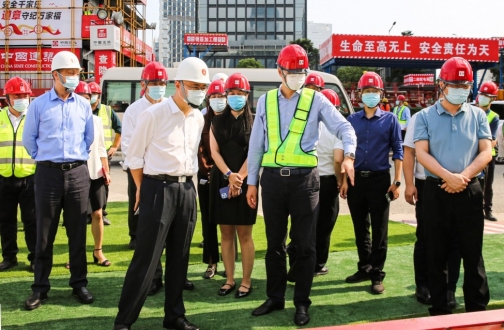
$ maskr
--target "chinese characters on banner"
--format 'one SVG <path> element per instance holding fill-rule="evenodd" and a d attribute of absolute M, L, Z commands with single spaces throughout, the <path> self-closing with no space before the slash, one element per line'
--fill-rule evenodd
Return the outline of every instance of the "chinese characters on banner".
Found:
<path fill-rule="evenodd" d="M 494 39 L 460 38 L 430 37 L 402 36 L 376 36 L 354 35 L 332 35 L 332 37 L 324 42 L 320 48 L 320 54 L 321 64 L 333 58 L 341 58 L 399 60 L 445 60 L 455 56 L 463 57 L 469 61 L 482 62 L 498 62 L 498 41 Z"/>
<path fill-rule="evenodd" d="M 219 34 L 203 33 L 199 34 L 195 33 L 186 33 L 184 36 L 184 44 L 189 45 L 221 45 L 228 46 L 228 36 L 225 34 Z"/>
<path fill-rule="evenodd" d="M 6 66 L 6 58 L 8 58 L 9 67 L 9 71 L 36 71 L 38 66 L 39 60 L 40 62 L 42 71 L 50 71 L 52 59 L 54 55 L 61 51 L 71 51 L 71 49 L 59 48 L 55 49 L 51 48 L 42 48 L 39 54 L 36 48 L 11 48 L 7 54 L 4 48 L 0 48 L 0 70 L 5 70 Z M 80 49 L 74 49 L 75 56 L 80 57 Z"/>
<path fill-rule="evenodd" d="M 404 85 L 434 85 L 434 74 L 410 74 L 404 76 Z"/>
<path fill-rule="evenodd" d="M 82 48 L 81 33 L 82 10 L 83 0 L 74 0 L 74 8 L 70 9 L 68 0 L 60 0 L 14 1 L 10 0 L 10 9 L 6 11 L 6 1 L 1 1 L 2 7 L 0 10 L 0 45 L 4 45 L 8 38 L 9 45 L 32 46 L 36 46 L 38 37 L 42 40 L 42 45 L 63 48 L 71 47 L 70 43 L 73 38 L 74 47 Z M 40 3 L 40 11 L 36 7 L 37 3 Z M 73 23 L 73 30 L 71 27 Z"/>
<path fill-rule="evenodd" d="M 95 82 L 100 83 L 101 79 L 105 73 L 108 69 L 116 66 L 116 51 L 112 50 L 94 50 L 95 61 L 95 65 L 94 63 L 95 69 Z"/>

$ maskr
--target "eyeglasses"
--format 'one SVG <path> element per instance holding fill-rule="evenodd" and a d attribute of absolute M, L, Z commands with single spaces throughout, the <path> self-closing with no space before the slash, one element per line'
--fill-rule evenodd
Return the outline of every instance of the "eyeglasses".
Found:
<path fill-rule="evenodd" d="M 197 86 L 189 86 L 183 83 L 182 84 L 184 85 L 185 89 L 190 90 L 197 90 L 206 92 L 208 90 L 208 86 L 201 87 Z"/>

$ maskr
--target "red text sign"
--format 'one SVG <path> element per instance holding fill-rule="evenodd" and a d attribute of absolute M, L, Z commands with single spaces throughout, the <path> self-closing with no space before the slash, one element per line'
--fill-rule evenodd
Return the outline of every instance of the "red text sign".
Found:
<path fill-rule="evenodd" d="M 68 48 L 41 48 L 41 52 L 37 52 L 37 48 L 10 48 L 8 52 L 6 53 L 4 48 L 0 48 L 0 70 L 4 71 L 7 67 L 7 61 L 9 71 L 37 71 L 39 62 L 42 71 L 50 71 L 51 67 L 51 63 L 54 55 L 61 51 L 72 51 Z M 80 49 L 74 49 L 74 52 L 79 59 L 80 56 Z"/>
<path fill-rule="evenodd" d="M 184 44 L 189 45 L 221 45 L 228 46 L 228 36 L 225 34 L 203 33 L 186 33 L 184 36 Z"/>
<path fill-rule="evenodd" d="M 112 50 L 94 50 L 95 60 L 95 82 L 100 83 L 102 77 L 107 70 L 112 67 L 116 67 L 116 51 Z"/>

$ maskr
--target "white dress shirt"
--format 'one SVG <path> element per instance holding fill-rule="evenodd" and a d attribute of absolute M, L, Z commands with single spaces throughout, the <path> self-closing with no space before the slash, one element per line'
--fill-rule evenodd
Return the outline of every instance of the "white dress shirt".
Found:
<path fill-rule="evenodd" d="M 138 116 L 137 124 L 132 136 L 128 151 L 128 168 L 133 169 L 143 168 L 143 173 L 152 175 L 165 174 L 173 176 L 187 176 L 196 175 L 198 168 L 197 154 L 204 123 L 204 118 L 200 111 L 196 109 L 192 110 L 187 116 L 179 109 L 171 97 L 166 100 L 150 107 Z"/>
<path fill-rule="evenodd" d="M 343 142 L 335 136 L 329 132 L 327 128 L 323 122 L 320 122 L 319 127 L 319 139 L 317 147 L 318 164 L 317 168 L 320 176 L 335 175 L 334 164 L 334 149 L 340 149 L 344 151 Z"/>
<path fill-rule="evenodd" d="M 7 109 L 8 115 L 9 118 L 14 129 L 14 132 L 17 132 L 18 127 L 21 121 L 24 117 L 25 115 L 24 113 L 17 117 L 9 110 L 11 109 Z"/>
<path fill-rule="evenodd" d="M 500 122 L 498 127 L 497 134 L 498 156 L 499 157 L 504 157 L 504 147 L 503 126 L 502 122 Z"/>
<path fill-rule="evenodd" d="M 406 130 L 405 138 L 404 139 L 403 146 L 406 146 L 415 149 L 414 137 L 415 125 L 417 116 L 419 112 L 418 112 L 412 116 L 409 122 L 409 129 Z M 416 179 L 425 180 L 426 178 L 425 170 L 423 165 L 422 165 L 418 162 L 416 156 L 415 158 L 415 177 Z"/>
<path fill-rule="evenodd" d="M 137 123 L 138 118 L 141 113 L 148 108 L 153 105 L 144 95 L 143 97 L 136 101 L 131 104 L 126 110 L 123 117 L 122 121 L 121 144 L 121 151 L 123 155 L 124 161 L 123 168 L 125 171 L 128 167 L 128 159 L 127 155 L 132 135 L 134 130 Z M 164 96 L 161 102 L 167 100 Z"/>
<path fill-rule="evenodd" d="M 94 131 L 94 140 L 90 147 L 89 160 L 88 158 L 87 164 L 91 180 L 95 180 L 103 177 L 102 169 L 102 165 L 101 158 L 107 158 L 107 151 L 105 146 L 103 124 L 102 120 L 97 116 L 93 115 Z"/>

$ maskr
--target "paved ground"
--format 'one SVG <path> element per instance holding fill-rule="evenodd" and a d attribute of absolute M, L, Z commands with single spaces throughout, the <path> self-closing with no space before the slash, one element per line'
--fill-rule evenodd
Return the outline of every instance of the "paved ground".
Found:
<path fill-rule="evenodd" d="M 119 164 L 113 164 L 111 170 L 112 180 L 109 199 L 111 201 L 127 201 L 127 177 L 125 172 L 123 172 Z M 495 215 L 499 218 L 499 222 L 504 223 L 504 165 L 497 165 L 493 187 L 494 187 L 493 210 Z M 410 220 L 414 220 L 414 207 L 407 203 L 404 198 L 404 187 L 401 187 L 401 196 L 397 201 L 392 202 L 390 211 L 391 219 L 397 221 Z M 341 214 L 349 214 L 348 207 L 346 201 L 340 199 Z M 259 204 L 259 213 L 262 214 L 262 208 Z M 404 179 L 402 181 L 404 184 Z"/>

